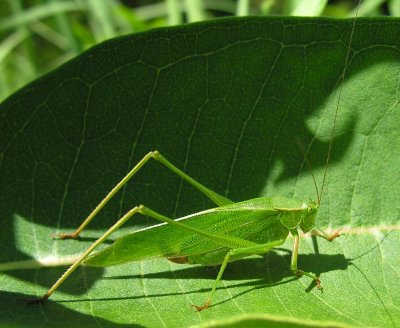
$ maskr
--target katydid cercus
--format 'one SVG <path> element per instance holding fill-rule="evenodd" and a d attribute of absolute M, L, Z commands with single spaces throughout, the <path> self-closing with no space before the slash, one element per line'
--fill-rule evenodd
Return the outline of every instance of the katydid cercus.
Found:
<path fill-rule="evenodd" d="M 299 269 L 297 264 L 299 243 L 299 231 L 306 233 L 313 229 L 317 213 L 321 202 L 322 194 L 332 147 L 332 143 L 338 111 L 342 86 L 350 51 L 348 50 L 345 61 L 333 125 L 332 127 L 322 186 L 319 193 L 314 179 L 318 200 L 306 202 L 297 199 L 281 197 L 262 197 L 235 203 L 202 185 L 175 166 L 157 151 L 151 151 L 116 185 L 73 233 L 57 235 L 60 239 L 77 238 L 81 232 L 122 186 L 152 158 L 159 162 L 197 189 L 218 206 L 174 220 L 159 213 L 143 205 L 135 206 L 124 215 L 82 254 L 41 298 L 29 301 L 31 303 L 41 303 L 47 300 L 72 272 L 82 263 L 91 266 L 111 266 L 133 261 L 139 261 L 163 257 L 177 263 L 185 263 L 209 265 L 221 264 L 218 275 L 204 304 L 195 307 L 199 312 L 209 307 L 218 284 L 228 263 L 255 254 L 263 254 L 284 243 L 290 233 L 294 239 L 291 266 L 292 273 L 297 276 L 308 276 L 314 281 L 318 289 L 322 288 L 319 277 L 311 273 Z M 93 254 L 94 249 L 104 241 L 136 213 L 154 218 L 162 223 L 122 236 L 111 245 Z M 317 234 L 329 240 L 333 239 L 339 235 L 326 236 L 322 232 Z M 350 47 L 355 25 L 354 21 L 349 42 Z"/>

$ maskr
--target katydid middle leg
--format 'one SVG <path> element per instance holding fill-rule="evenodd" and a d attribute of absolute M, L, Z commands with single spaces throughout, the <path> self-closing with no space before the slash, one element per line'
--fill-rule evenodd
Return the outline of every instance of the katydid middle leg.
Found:
<path fill-rule="evenodd" d="M 54 234 L 53 236 L 58 237 L 61 239 L 76 239 L 82 231 L 107 203 L 151 158 L 155 159 L 194 187 L 201 192 L 217 205 L 221 206 L 234 203 L 222 195 L 220 195 L 201 184 L 178 168 L 166 159 L 158 150 L 152 151 L 145 155 L 131 170 L 128 174 L 121 179 L 118 183 L 106 196 L 96 207 L 75 231 L 71 233 Z"/>
<path fill-rule="evenodd" d="M 232 249 L 227 253 L 221 266 L 219 272 L 207 299 L 205 303 L 200 306 L 192 305 L 197 311 L 201 311 L 208 308 L 210 305 L 218 284 L 222 277 L 222 276 L 231 257 L 232 256 L 243 254 L 263 254 L 267 252 L 273 248 L 279 246 L 283 244 L 285 240 L 283 238 L 282 240 L 278 240 L 270 243 L 260 244 L 248 247 Z"/>

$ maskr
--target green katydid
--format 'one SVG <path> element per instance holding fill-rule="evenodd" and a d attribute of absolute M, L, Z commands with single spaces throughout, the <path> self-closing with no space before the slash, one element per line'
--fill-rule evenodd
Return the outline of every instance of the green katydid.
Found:
<path fill-rule="evenodd" d="M 81 263 L 92 266 L 107 266 L 162 257 L 177 263 L 186 263 L 208 265 L 221 264 L 218 275 L 204 304 L 195 307 L 199 312 L 209 307 L 219 282 L 228 263 L 255 254 L 263 254 L 285 242 L 290 233 L 294 239 L 290 270 L 297 276 L 309 276 L 320 290 L 321 286 L 319 277 L 311 273 L 299 269 L 297 264 L 299 243 L 299 231 L 306 233 L 313 229 L 317 213 L 320 206 L 332 148 L 332 144 L 339 107 L 341 91 L 346 70 L 355 23 L 354 19 L 342 76 L 326 161 L 321 190 L 319 192 L 313 176 L 318 201 L 305 202 L 297 199 L 281 197 L 262 197 L 236 203 L 202 185 L 174 165 L 158 151 L 151 151 L 116 185 L 90 214 L 76 231 L 70 234 L 59 234 L 60 239 L 77 238 L 82 231 L 97 214 L 118 191 L 123 186 L 151 159 L 155 159 L 194 187 L 218 206 L 174 220 L 159 213 L 143 205 L 135 206 L 124 215 L 82 254 L 41 298 L 30 302 L 34 303 L 46 301 Z M 112 234 L 137 213 L 154 218 L 163 223 L 122 236 L 111 245 L 93 254 L 91 253 Z M 339 235 L 337 233 L 331 236 L 320 235 L 330 241 Z"/>

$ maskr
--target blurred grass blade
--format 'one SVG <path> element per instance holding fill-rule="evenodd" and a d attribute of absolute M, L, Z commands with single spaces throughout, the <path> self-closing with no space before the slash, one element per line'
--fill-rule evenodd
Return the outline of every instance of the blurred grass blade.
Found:
<path fill-rule="evenodd" d="M 324 9 L 328 2 L 328 0 L 310 0 L 304 1 L 292 0 L 291 3 L 292 12 L 289 14 L 292 16 L 317 16 L 321 15 L 324 10 Z"/>
<path fill-rule="evenodd" d="M 17 46 L 21 44 L 24 39 L 29 36 L 29 33 L 24 29 L 18 29 L 18 30 L 7 36 L 0 44 L 0 63 L 2 63 L 5 59 Z"/>
<path fill-rule="evenodd" d="M 388 4 L 389 10 L 389 14 L 393 16 L 400 16 L 400 0 L 391 0 Z"/>
<path fill-rule="evenodd" d="M 166 0 L 167 7 L 168 25 L 172 26 L 173 25 L 177 25 L 182 23 L 182 16 L 181 1 L 179 0 Z"/>
<path fill-rule="evenodd" d="M 82 52 L 83 50 L 82 44 L 77 36 L 73 30 L 74 22 L 71 22 L 71 18 L 67 17 L 67 12 L 64 11 L 53 15 L 56 22 L 56 26 L 58 27 L 58 31 L 60 35 L 67 39 L 67 50 L 76 55 Z M 56 3 L 60 0 L 51 0 L 52 3 Z"/>
<path fill-rule="evenodd" d="M 250 4 L 249 0 L 238 0 L 236 15 L 237 16 L 245 16 L 249 15 L 250 10 L 249 8 Z"/>
<path fill-rule="evenodd" d="M 87 0 L 87 8 L 89 15 L 91 18 L 91 23 L 90 25 L 93 35 L 95 35 L 96 41 L 99 42 L 116 36 L 116 33 L 113 20 L 113 16 L 111 15 L 113 11 L 113 6 L 112 2 L 108 1 Z"/>
<path fill-rule="evenodd" d="M 205 20 L 207 16 L 205 11 L 204 8 L 202 0 L 183 0 L 184 2 L 184 6 L 187 16 L 187 20 L 189 23 L 192 22 L 196 22 Z"/>
<path fill-rule="evenodd" d="M 5 18 L 0 21 L 0 31 L 13 28 L 17 28 L 22 25 L 26 24 L 49 17 L 53 16 L 55 14 L 66 12 L 82 11 L 84 8 L 83 6 L 79 6 L 75 1 L 60 1 L 58 2 L 36 5 L 33 7 L 26 9 L 22 12 L 15 13 L 14 15 Z"/>
<path fill-rule="evenodd" d="M 386 2 L 386 0 L 363 0 L 358 11 L 358 16 L 372 16 L 378 14 L 382 14 L 379 9 L 379 8 L 382 4 Z M 356 10 L 357 9 L 353 9 L 353 10 L 349 16 L 355 16 Z"/>

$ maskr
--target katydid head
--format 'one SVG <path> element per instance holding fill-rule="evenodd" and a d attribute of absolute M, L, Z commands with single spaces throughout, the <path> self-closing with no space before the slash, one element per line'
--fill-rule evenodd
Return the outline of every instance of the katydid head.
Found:
<path fill-rule="evenodd" d="M 315 224 L 315 218 L 317 214 L 320 205 L 318 200 L 317 202 L 312 201 L 308 203 L 306 207 L 302 213 L 300 225 L 301 230 L 305 233 L 313 229 Z"/>

